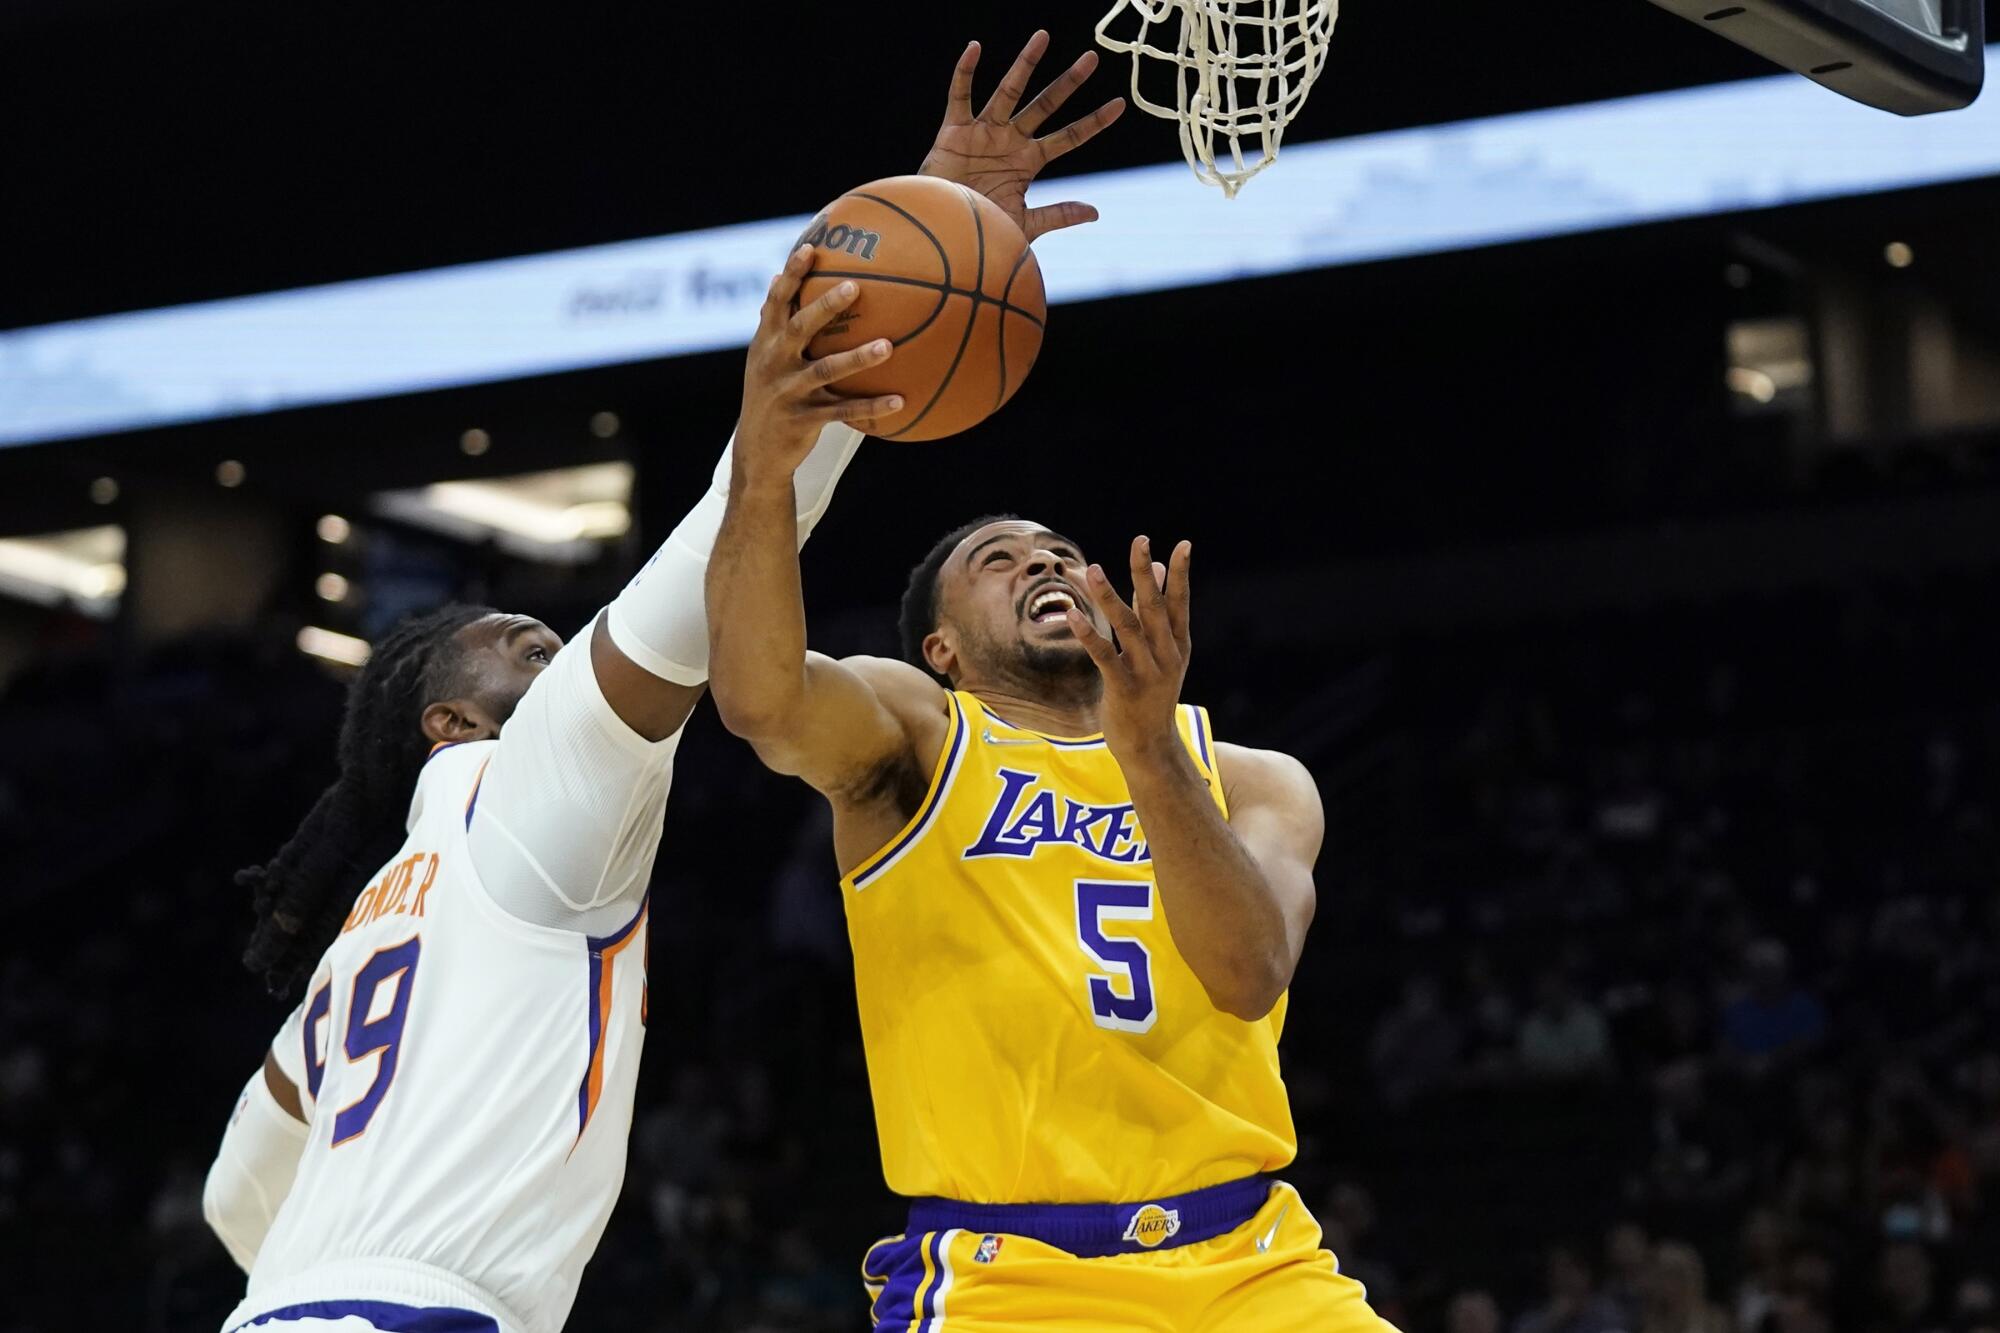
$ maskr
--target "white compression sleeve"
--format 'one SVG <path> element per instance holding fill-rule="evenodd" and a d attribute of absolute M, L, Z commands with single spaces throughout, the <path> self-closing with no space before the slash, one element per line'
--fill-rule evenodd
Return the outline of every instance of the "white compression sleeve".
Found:
<path fill-rule="evenodd" d="M 308 1137 L 308 1126 L 281 1108 L 269 1088 L 261 1065 L 244 1089 L 209 1172 L 203 1189 L 203 1211 L 205 1219 L 238 1265 L 249 1272 L 277 1213 L 291 1187 Z"/>
<path fill-rule="evenodd" d="M 704 599 L 706 568 L 727 502 L 733 456 L 733 436 L 714 473 L 710 488 L 609 607 L 606 622 L 613 642 L 625 656 L 655 676 L 682 685 L 699 685 L 707 679 L 708 637 Z M 835 486 L 864 436 L 842 423 L 825 426 L 814 448 L 794 476 L 799 542 L 801 547 L 827 509 Z"/>

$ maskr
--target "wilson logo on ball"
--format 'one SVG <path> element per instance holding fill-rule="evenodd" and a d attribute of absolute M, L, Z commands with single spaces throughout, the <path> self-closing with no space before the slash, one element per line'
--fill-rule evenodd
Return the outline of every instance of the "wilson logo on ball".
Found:
<path fill-rule="evenodd" d="M 893 394 L 905 400 L 901 410 L 870 422 L 868 433 L 883 440 L 914 441 L 941 439 L 973 427 L 1003 406 L 1025 380 L 1040 351 L 1047 311 L 1041 271 L 1019 224 L 988 198 L 953 182 L 921 175 L 868 182 L 815 211 L 799 239 L 816 261 L 798 288 L 801 309 L 842 283 L 853 283 L 856 295 L 811 339 L 806 352 L 811 360 L 837 355 L 880 338 L 894 347 L 890 359 L 841 380 L 838 393 L 859 398 Z"/>
<path fill-rule="evenodd" d="M 801 241 L 802 244 L 843 252 L 871 262 L 881 238 L 879 233 L 843 224 L 828 226 L 825 217 L 821 216 L 814 219 Z"/>

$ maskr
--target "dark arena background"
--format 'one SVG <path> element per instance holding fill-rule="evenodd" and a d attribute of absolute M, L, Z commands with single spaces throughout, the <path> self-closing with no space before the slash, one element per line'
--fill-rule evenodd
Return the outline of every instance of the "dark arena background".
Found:
<path fill-rule="evenodd" d="M 1057 300 L 1035 375 L 997 418 L 941 445 L 866 445 L 803 559 L 815 648 L 890 653 L 904 574 L 938 534 L 982 511 L 1027 512 L 1113 558 L 1134 533 L 1197 541 L 1191 679 L 1221 738 L 1291 751 L 1317 775 L 1330 825 L 1282 1051 L 1302 1142 L 1291 1179 L 1378 1310 L 1409 1333 L 1993 1333 L 2000 1315 L 2000 126 L 1983 103 L 1915 123 L 1857 108 L 1642 0 L 1557 0 L 1536 6 L 1349 0 L 1327 69 L 1277 163 L 1229 203 L 1186 173 L 1170 123 L 1131 113 L 1054 175 L 1159 167 L 1145 195 L 1105 195 L 1092 254 L 1142 247 L 1170 212 L 1224 220 L 1306 188 L 1329 141 L 1418 145 L 1356 182 L 1285 260 L 1236 263 L 1226 228 L 1151 260 L 1203 273 L 1065 300 L 1086 240 L 1060 233 L 1037 247 Z M 239 964 L 251 916 L 231 873 L 271 854 L 329 778 L 348 657 L 405 613 L 462 597 L 532 613 L 566 635 L 588 622 L 700 493 L 737 412 L 747 329 L 702 351 L 493 372 L 316 402 L 230 376 L 230 347 L 196 340 L 166 374 L 220 385 L 193 414 L 24 435 L 0 451 L 0 1220 L 0 1330 L 215 1330 L 244 1280 L 202 1221 L 201 1183 L 235 1096 L 284 1015 Z M 537 6 L 521 9 L 164 0 L 14 0 L 0 18 L 0 427 L 32 422 L 94 392 L 82 353 L 25 340 L 107 316 L 804 215 L 858 182 L 917 169 L 965 40 L 985 42 L 982 93 L 1038 23 L 1054 33 L 1049 70 L 1090 46 L 1098 5 Z M 625 1188 L 569 1324 L 588 1333 L 862 1329 L 861 1250 L 901 1222 L 880 1174 L 828 827 L 817 797 L 764 771 L 703 705 L 682 747 L 653 889 L 649 1034 Z M 1573 109 L 1651 94 L 1768 88 L 1807 110 L 1804 127 L 1746 111 L 1724 136 L 1692 111 L 1610 124 L 1599 156 L 1641 182 L 1719 171 L 1678 205 L 1535 151 Z M 658 311 L 659 275 L 619 259 L 562 309 L 570 322 Z M 1989 160 L 1940 169 L 1850 136 L 1877 121 Z M 333 329 L 300 381 L 363 361 L 383 328 Z M 1493 165 L 1471 130 L 1369 139 L 1542 111 Z M 1846 186 L 1813 188 L 1810 162 L 1728 166 L 1815 140 Z M 1127 64 L 1110 56 L 1075 108 L 1126 90 Z M 1536 221 L 1569 201 L 1604 207 L 1587 225 Z M 784 255 L 782 235 L 747 264 L 758 290 Z M 1311 257 L 1362 232 L 1386 241 L 1365 254 Z"/>

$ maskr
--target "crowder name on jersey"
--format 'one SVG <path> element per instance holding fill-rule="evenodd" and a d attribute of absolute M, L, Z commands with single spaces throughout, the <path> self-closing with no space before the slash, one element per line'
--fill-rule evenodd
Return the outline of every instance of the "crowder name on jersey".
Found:
<path fill-rule="evenodd" d="M 381 878 L 360 894 L 340 933 L 345 934 L 386 916 L 404 914 L 420 918 L 425 916 L 426 897 L 437 879 L 442 859 L 436 852 L 419 851 L 389 865 Z"/>

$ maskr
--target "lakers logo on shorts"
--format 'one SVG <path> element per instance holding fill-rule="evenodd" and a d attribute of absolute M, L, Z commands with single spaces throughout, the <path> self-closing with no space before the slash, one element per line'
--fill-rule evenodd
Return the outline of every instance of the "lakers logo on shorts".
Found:
<path fill-rule="evenodd" d="M 1181 1225 L 1179 1210 L 1169 1210 L 1153 1204 L 1146 1204 L 1137 1209 L 1132 1216 L 1122 1238 L 1148 1249 L 1155 1248 L 1178 1233 Z"/>

